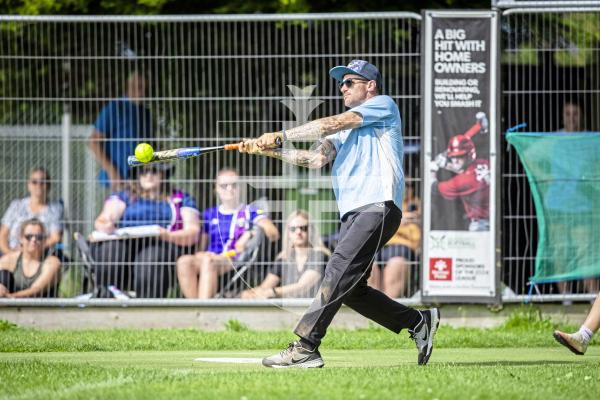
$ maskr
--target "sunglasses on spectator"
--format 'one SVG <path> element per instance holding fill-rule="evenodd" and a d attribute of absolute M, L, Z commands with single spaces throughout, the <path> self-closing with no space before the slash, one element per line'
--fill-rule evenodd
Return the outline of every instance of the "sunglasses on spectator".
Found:
<path fill-rule="evenodd" d="M 45 235 L 43 234 L 25 234 L 24 237 L 27 241 L 32 241 L 34 238 L 39 242 L 43 241 L 45 239 Z"/>
<path fill-rule="evenodd" d="M 347 78 L 340 82 L 338 85 L 340 89 L 344 87 L 342 86 L 346 86 L 347 88 L 351 88 L 356 80 L 356 82 L 368 82 L 368 80 L 367 79 L 353 78 Z"/>
<path fill-rule="evenodd" d="M 308 225 L 299 225 L 297 226 L 291 226 L 288 228 L 291 233 L 293 233 L 298 229 L 299 229 L 303 232 L 307 232 L 308 230 Z"/>
<path fill-rule="evenodd" d="M 29 182 L 34 185 L 46 185 L 48 182 L 46 180 L 30 179 Z"/>
<path fill-rule="evenodd" d="M 159 168 L 150 166 L 151 167 L 144 167 L 141 171 L 141 173 L 142 175 L 147 174 L 157 174 L 161 173 L 161 170 Z"/>
<path fill-rule="evenodd" d="M 231 183 L 224 183 L 218 184 L 218 186 L 219 188 L 224 190 L 228 188 L 229 187 L 231 187 L 231 189 L 237 189 L 238 187 L 238 182 L 233 182 Z"/>

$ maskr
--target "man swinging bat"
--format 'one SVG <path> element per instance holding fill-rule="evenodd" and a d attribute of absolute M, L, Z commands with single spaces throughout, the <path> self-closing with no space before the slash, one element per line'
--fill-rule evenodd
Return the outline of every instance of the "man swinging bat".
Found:
<path fill-rule="evenodd" d="M 403 161 L 403 145 L 399 110 L 392 98 L 381 94 L 382 86 L 381 74 L 375 66 L 363 60 L 353 60 L 346 66 L 336 66 L 328 74 L 338 82 L 345 104 L 350 110 L 341 114 L 313 121 L 286 131 L 267 133 L 256 139 L 243 141 L 239 147 L 241 152 L 269 156 L 294 164 L 310 168 L 319 168 L 333 161 L 332 182 L 341 218 L 340 240 L 326 267 L 323 282 L 315 299 L 294 330 L 299 339 L 277 354 L 263 359 L 263 365 L 276 368 L 307 368 L 322 367 L 324 363 L 318 349 L 329 325 L 343 303 L 368 318 L 396 333 L 406 328 L 416 343 L 418 354 L 418 363 L 424 365 L 429 361 L 440 318 L 438 309 L 419 311 L 400 304 L 366 284 L 375 255 L 396 231 L 400 223 L 404 186 Z M 277 144 L 287 140 L 320 140 L 320 145 L 314 150 L 280 149 Z"/>

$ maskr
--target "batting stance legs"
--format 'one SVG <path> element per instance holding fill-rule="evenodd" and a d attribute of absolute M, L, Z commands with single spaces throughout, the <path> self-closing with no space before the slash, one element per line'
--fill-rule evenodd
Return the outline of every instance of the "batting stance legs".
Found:
<path fill-rule="evenodd" d="M 394 234 L 400 224 L 402 212 L 391 202 L 367 206 L 354 212 L 347 213 L 342 220 L 339 242 L 326 268 L 324 278 L 317 296 L 308 310 L 298 324 L 294 332 L 306 342 L 316 348 L 320 345 L 321 339 L 325 336 L 327 328 L 343 303 L 359 313 L 398 334 L 404 328 L 413 329 L 423 319 L 418 311 L 398 303 L 379 291 L 368 286 L 367 281 L 374 256 Z"/>
<path fill-rule="evenodd" d="M 263 365 L 276 368 L 311 368 L 324 366 L 318 348 L 330 323 L 342 304 L 346 304 L 361 314 L 395 332 L 407 327 L 417 345 L 419 364 L 426 364 L 430 356 L 439 320 L 439 311 L 435 309 L 420 312 L 396 303 L 382 293 L 367 286 L 366 282 L 376 253 L 394 234 L 400 223 L 404 189 L 402 128 L 398 106 L 391 97 L 381 94 L 382 78 L 378 68 L 364 60 L 353 60 L 346 66 L 335 66 L 328 74 L 338 82 L 345 106 L 350 109 L 340 114 L 319 119 L 286 131 L 266 133 L 256 139 L 244 140 L 239 147 L 241 152 L 277 158 L 289 163 L 310 168 L 320 168 L 332 162 L 331 179 L 342 221 L 341 239 L 325 270 L 325 276 L 318 295 L 294 331 L 301 339 L 279 353 L 263 359 Z M 310 151 L 280 148 L 279 143 L 303 139 L 319 140 L 319 145 Z"/>
<path fill-rule="evenodd" d="M 320 343 L 339 308 L 344 304 L 395 333 L 407 328 L 415 342 L 418 350 L 418 363 L 422 365 L 428 362 L 433 346 L 433 338 L 438 327 L 440 315 L 437 309 L 426 310 L 421 312 L 398 303 L 379 291 L 368 286 L 367 282 L 374 256 L 395 233 L 400 224 L 402 213 L 392 201 L 367 205 L 344 215 L 340 233 L 340 240 L 325 270 L 325 275 L 318 294 L 309 308 L 293 332 L 300 337 L 300 341 L 291 343 L 289 347 L 278 354 L 263 359 L 263 366 L 282 368 L 296 367 L 305 368 L 323 367 L 324 363 L 318 350 Z"/>

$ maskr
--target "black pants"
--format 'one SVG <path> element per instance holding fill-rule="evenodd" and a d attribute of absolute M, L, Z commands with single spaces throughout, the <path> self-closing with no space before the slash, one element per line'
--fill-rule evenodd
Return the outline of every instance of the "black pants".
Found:
<path fill-rule="evenodd" d="M 379 291 L 367 286 L 371 266 L 379 250 L 393 236 L 400 224 L 402 213 L 391 201 L 381 204 L 373 204 L 346 214 L 342 220 L 339 242 L 326 267 L 324 278 L 316 298 L 298 324 L 294 331 L 299 337 L 319 347 L 328 327 L 341 305 L 345 304 L 364 316 L 398 334 L 404 328 L 414 328 L 421 320 L 421 314 L 416 310 L 398 303 Z"/>
<path fill-rule="evenodd" d="M 14 278 L 12 272 L 11 272 L 7 270 L 0 270 L 0 284 L 1 284 L 7 288 L 10 293 L 15 292 L 15 285 Z"/>
<path fill-rule="evenodd" d="M 28 287 L 20 287 L 16 285 L 14 275 L 13 273 L 7 270 L 0 270 L 0 283 L 8 289 L 9 293 L 12 293 L 26 289 Z M 57 292 L 58 288 L 58 283 L 45 288 L 37 294 L 31 297 L 44 297 L 48 298 L 52 297 L 56 297 Z"/>
<path fill-rule="evenodd" d="M 141 238 L 137 239 L 115 240 L 94 243 L 91 247 L 90 251 L 96 263 L 94 270 L 94 275 L 96 282 L 100 289 L 99 297 L 107 297 L 111 294 L 105 289 L 109 285 L 114 285 L 121 289 L 134 289 L 138 298 L 161 298 L 166 296 L 168 288 L 175 283 L 175 263 L 178 257 L 184 254 L 193 252 L 191 248 L 182 247 L 153 238 Z"/>

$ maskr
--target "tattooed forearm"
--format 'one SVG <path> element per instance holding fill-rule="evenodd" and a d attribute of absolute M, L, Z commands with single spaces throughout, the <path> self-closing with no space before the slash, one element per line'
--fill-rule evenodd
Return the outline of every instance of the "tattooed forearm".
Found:
<path fill-rule="evenodd" d="M 333 116 L 319 119 L 285 131 L 285 138 L 288 140 L 312 140 L 319 139 L 325 136 L 338 132 L 342 130 L 355 128 L 360 126 L 362 122 L 362 118 L 359 114 L 352 112 L 347 112 Z"/>
<path fill-rule="evenodd" d="M 322 165 L 326 165 L 328 163 L 333 161 L 337 155 L 336 149 L 333 143 L 328 140 L 324 140 L 321 144 L 315 151 L 320 154 L 321 162 Z"/>
<path fill-rule="evenodd" d="M 285 162 L 296 165 L 308 168 L 320 168 L 322 167 L 334 159 L 336 155 L 335 147 L 331 142 L 326 140 L 320 146 L 313 150 L 278 149 L 268 150 L 263 150 L 260 154 L 279 159 Z"/>
<path fill-rule="evenodd" d="M 278 159 L 288 163 L 308 168 L 310 164 L 310 156 L 307 150 L 276 149 L 275 149 L 271 150 L 265 150 L 260 154 L 270 157 Z"/>

